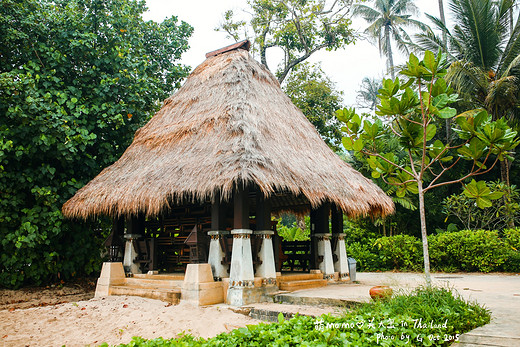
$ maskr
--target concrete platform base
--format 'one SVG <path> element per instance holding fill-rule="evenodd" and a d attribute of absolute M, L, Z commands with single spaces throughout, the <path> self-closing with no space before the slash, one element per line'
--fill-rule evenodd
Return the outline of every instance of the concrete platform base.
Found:
<path fill-rule="evenodd" d="M 125 282 L 125 274 L 122 262 L 105 262 L 103 264 L 100 276 L 97 282 L 95 297 L 106 296 L 111 295 L 110 287 L 116 285 L 123 285 Z"/>
<path fill-rule="evenodd" d="M 207 264 L 188 264 L 187 267 L 181 292 L 181 299 L 192 302 L 197 305 L 210 305 L 224 302 L 223 286 L 222 282 L 215 282 L 210 264 L 206 263 Z"/>
<path fill-rule="evenodd" d="M 261 286 L 257 287 L 230 288 L 227 293 L 226 303 L 233 306 L 241 306 L 250 304 L 254 303 L 265 302 L 271 302 L 273 294 L 279 291 L 278 287 L 274 286 Z"/>
<path fill-rule="evenodd" d="M 169 289 L 165 288 L 155 288 L 147 286 L 142 287 L 134 285 L 121 285 L 119 286 L 112 286 L 110 295 L 122 295 L 137 296 L 160 300 L 174 304 L 178 304 L 180 300 L 181 296 L 181 292 L 180 288 L 173 288 Z"/>

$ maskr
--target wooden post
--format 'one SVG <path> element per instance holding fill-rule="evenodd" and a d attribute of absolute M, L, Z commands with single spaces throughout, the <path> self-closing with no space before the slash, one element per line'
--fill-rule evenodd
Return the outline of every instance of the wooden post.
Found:
<path fill-rule="evenodd" d="M 256 230 L 272 230 L 271 223 L 271 204 L 269 200 L 264 197 L 262 193 L 258 189 L 256 197 Z"/>
<path fill-rule="evenodd" d="M 339 207 L 337 205 L 333 204 L 331 211 L 331 230 L 332 234 L 341 233 L 343 232 L 343 213 Z"/>
<path fill-rule="evenodd" d="M 332 252 L 334 253 L 336 249 L 337 245 L 338 238 L 337 235 L 343 233 L 343 214 L 341 210 L 336 204 L 332 204 L 331 209 L 331 222 L 332 244 Z"/>
<path fill-rule="evenodd" d="M 249 191 L 247 187 L 240 186 L 235 190 L 234 203 L 234 222 L 233 229 L 249 229 L 249 202 L 248 195 Z"/>
<path fill-rule="evenodd" d="M 223 211 L 222 204 L 220 200 L 220 192 L 217 192 L 215 195 L 214 201 L 212 201 L 211 210 L 211 230 L 215 231 L 222 230 L 223 224 L 224 224 Z"/>

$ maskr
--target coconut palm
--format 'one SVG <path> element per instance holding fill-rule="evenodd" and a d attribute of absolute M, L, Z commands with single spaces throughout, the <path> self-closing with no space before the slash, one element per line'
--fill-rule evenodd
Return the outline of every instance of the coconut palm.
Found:
<path fill-rule="evenodd" d="M 376 110 L 376 106 L 380 104 L 380 99 L 378 98 L 379 90 L 382 86 L 382 80 L 374 78 L 364 77 L 360 86 L 360 90 L 357 90 L 357 94 L 356 98 L 357 106 L 368 109 L 372 111 Z"/>
<path fill-rule="evenodd" d="M 495 119 L 506 117 L 517 124 L 520 120 L 520 22 L 518 18 L 511 31 L 509 23 L 511 11 L 517 0 L 451 0 L 449 6 L 455 25 L 450 31 L 439 19 L 432 16 L 428 16 L 439 30 L 447 34 L 447 43 L 446 52 L 451 65 L 448 71 L 447 78 L 467 103 L 470 108 L 481 107 L 487 109 Z M 418 35 L 417 46 L 423 49 L 443 49 L 442 39 L 430 30 L 422 34 Z"/>
<path fill-rule="evenodd" d="M 426 31 L 426 26 L 421 22 L 410 17 L 413 15 L 417 15 L 419 11 L 412 0 L 375 0 L 371 7 L 367 5 L 355 5 L 353 11 L 353 15 L 361 17 L 367 21 L 371 25 L 364 31 L 378 43 L 380 53 L 387 56 L 387 64 L 393 80 L 394 76 L 393 68 L 394 64 L 393 59 L 392 40 L 399 50 L 406 54 L 409 54 L 408 45 L 410 41 L 410 37 L 404 28 L 418 28 Z"/>

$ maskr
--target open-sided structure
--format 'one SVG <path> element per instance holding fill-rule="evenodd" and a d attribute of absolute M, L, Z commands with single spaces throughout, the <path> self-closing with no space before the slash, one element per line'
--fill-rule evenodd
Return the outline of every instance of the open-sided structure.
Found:
<path fill-rule="evenodd" d="M 180 89 L 165 101 L 159 112 L 143 127 L 137 131 L 133 142 L 118 161 L 106 168 L 63 206 L 64 216 L 71 218 L 87 218 L 99 215 L 114 217 L 114 239 L 119 236 L 127 238 L 125 257 L 126 272 L 140 269 L 173 272 L 190 263 L 210 263 L 214 279 L 229 281 L 226 300 L 237 305 L 249 302 L 255 287 L 276 286 L 276 273 L 281 266 L 275 228 L 270 218 L 273 213 L 291 211 L 298 214 L 311 213 L 311 234 L 310 251 L 304 255 L 310 269 L 320 269 L 326 279 L 346 276 L 346 257 L 342 240 L 342 213 L 351 216 L 370 215 L 383 216 L 393 212 L 393 202 L 378 187 L 338 157 L 322 140 L 314 127 L 284 93 L 275 77 L 248 53 L 249 42 L 245 41 L 208 54 L 206 60 L 194 70 Z M 328 217 L 332 218 L 330 234 Z"/>

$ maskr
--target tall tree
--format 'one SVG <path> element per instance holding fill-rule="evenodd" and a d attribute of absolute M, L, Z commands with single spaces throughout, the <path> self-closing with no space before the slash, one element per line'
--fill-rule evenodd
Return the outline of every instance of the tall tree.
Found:
<path fill-rule="evenodd" d="M 371 6 L 362 4 L 354 6 L 353 15 L 361 17 L 371 24 L 365 31 L 368 35 L 376 41 L 378 45 L 380 53 L 387 56 L 387 65 L 393 80 L 395 77 L 394 70 L 394 63 L 392 45 L 393 40 L 398 49 L 406 54 L 409 54 L 408 45 L 411 41 L 410 37 L 404 28 L 417 28 L 422 30 L 426 30 L 426 26 L 421 22 L 410 17 L 418 14 L 418 9 L 413 2 L 413 0 L 375 0 Z"/>
<path fill-rule="evenodd" d="M 276 70 L 276 74 L 281 84 L 293 68 L 321 49 L 334 50 L 344 47 L 354 40 L 354 36 L 348 16 L 353 0 L 336 0 L 329 5 L 326 0 L 248 0 L 250 19 L 247 21 L 235 19 L 235 15 L 231 9 L 224 14 L 224 22 L 215 30 L 227 32 L 229 36 L 237 41 L 245 37 L 253 41 L 253 52 L 260 54 L 260 61 L 269 69 L 267 53 L 276 48 L 283 50 L 284 55 L 283 60 Z"/>
<path fill-rule="evenodd" d="M 365 156 L 370 165 L 373 178 L 382 178 L 386 183 L 396 186 L 396 196 L 404 196 L 408 193 L 418 194 L 425 275 L 429 286 L 431 282 L 424 196 L 427 192 L 438 187 L 463 182 L 473 176 L 481 175 L 491 170 L 497 162 L 505 159 L 518 144 L 516 133 L 509 128 L 504 120 L 493 121 L 485 110 L 464 113 L 457 116 L 457 111 L 448 105 L 456 101 L 458 96 L 447 85 L 443 77 L 445 73 L 441 54 L 436 56 L 428 50 L 421 61 L 411 53 L 406 67 L 400 72 L 408 80 L 384 80 L 383 87 L 380 91 L 381 103 L 376 114 L 385 118 L 385 122 L 378 120 L 363 119 L 352 110 L 343 110 L 338 112 L 338 118 L 345 123 L 343 143 L 347 150 L 352 150 Z M 434 139 L 439 125 L 446 118 L 456 118 L 458 140 L 446 143 Z M 377 142 L 388 133 L 398 138 L 401 149 L 398 153 L 406 153 L 404 160 L 393 152 L 380 152 Z M 459 172 L 459 177 L 446 179 L 447 173 L 453 171 L 454 167 L 465 161 L 472 163 L 467 172 Z M 482 192 L 486 194 L 485 199 L 489 198 L 487 190 Z"/>
<path fill-rule="evenodd" d="M 342 107 L 342 93 L 337 91 L 334 83 L 322 70 L 319 64 L 312 64 L 305 62 L 295 67 L 287 79 L 283 87 L 285 92 L 316 128 L 326 143 L 333 149 L 338 150 L 341 142 L 341 133 L 339 123 L 334 113 Z"/>
<path fill-rule="evenodd" d="M 520 89 L 519 85 L 520 71 L 520 22 L 518 18 L 511 32 L 508 28 L 509 14 L 516 1 L 512 0 L 493 1 L 489 0 L 450 0 L 450 8 L 455 24 L 452 30 L 444 26 L 439 19 L 429 16 L 433 21 L 436 27 L 448 35 L 447 56 L 451 65 L 448 71 L 447 79 L 466 102 L 468 108 L 483 107 L 496 119 L 504 117 L 514 121 L 520 119 Z M 435 35 L 433 31 L 429 31 L 423 34 L 418 35 L 418 46 L 422 49 L 428 49 L 432 50 L 443 49 L 440 38 Z"/>
<path fill-rule="evenodd" d="M 93 234 L 91 228 L 64 220 L 61 213 L 61 206 L 78 189 L 119 157 L 131 141 L 135 131 L 151 117 L 165 98 L 177 87 L 188 72 L 188 67 L 178 64 L 181 54 L 188 49 L 187 40 L 193 30 L 189 25 L 172 17 L 160 23 L 142 20 L 142 15 L 146 10 L 144 1 L 122 0 L 3 0 L 0 10 L 0 162 L 0 285 L 11 286 L 52 280 L 57 277 L 65 278 L 94 271 L 100 254 L 99 245 L 94 242 L 100 235 Z"/>

